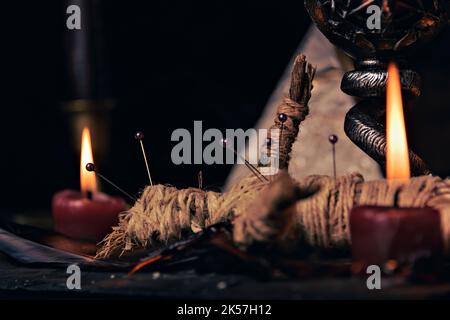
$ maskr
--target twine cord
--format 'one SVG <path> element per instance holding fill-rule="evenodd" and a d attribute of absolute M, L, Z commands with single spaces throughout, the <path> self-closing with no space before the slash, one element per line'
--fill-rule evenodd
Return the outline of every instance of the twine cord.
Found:
<path fill-rule="evenodd" d="M 170 186 L 162 185 L 147 186 L 139 200 L 133 207 L 119 216 L 119 224 L 101 243 L 101 247 L 97 254 L 97 258 L 105 258 L 114 254 L 121 254 L 132 249 L 141 247 L 146 248 L 159 243 L 167 243 L 181 238 L 185 232 L 197 232 L 210 225 L 242 215 L 247 206 L 269 182 L 268 178 L 262 175 L 258 172 L 243 179 L 228 192 L 223 194 L 201 190 L 201 188 L 190 188 L 180 190 Z M 283 129 L 279 138 L 280 156 L 280 169 L 287 167 L 292 146 L 298 134 L 299 126 L 309 113 L 308 103 L 311 96 L 312 82 L 316 71 L 306 60 L 305 55 L 299 55 L 294 62 L 289 95 L 278 108 L 278 114 L 283 113 L 287 115 L 287 121 L 282 123 L 276 118 L 272 128 Z"/>
<path fill-rule="evenodd" d="M 365 182 L 360 174 L 355 173 L 340 177 L 336 179 L 328 176 L 310 176 L 300 181 L 295 181 L 284 172 L 285 177 L 279 178 L 278 182 L 284 179 L 283 187 L 279 188 L 274 187 L 270 188 L 270 197 L 273 203 L 269 205 L 261 206 L 269 196 L 263 192 L 261 196 L 253 200 L 248 206 L 249 210 L 235 221 L 234 241 L 246 248 L 255 242 L 278 242 L 281 247 L 292 246 L 292 239 L 299 243 L 321 248 L 337 248 L 348 247 L 351 243 L 349 223 L 349 215 L 352 207 L 362 205 L 372 205 L 392 207 L 417 208 L 431 207 L 439 211 L 441 219 L 441 232 L 446 252 L 450 253 L 450 179 L 442 179 L 438 177 L 428 176 L 415 177 L 407 182 L 379 180 Z M 309 195 L 291 200 L 293 210 L 280 210 L 274 204 L 288 194 L 297 194 Z"/>
<path fill-rule="evenodd" d="M 369 205 L 411 207 L 431 207 L 439 210 L 441 217 L 441 230 L 446 251 L 450 254 L 450 179 L 445 180 L 431 176 L 416 177 L 404 182 L 382 180 L 365 182 L 362 176 L 356 173 L 336 178 L 327 176 L 310 176 L 296 182 L 283 170 L 279 174 L 267 181 L 255 175 L 247 176 L 226 193 L 206 191 L 199 188 L 178 189 L 165 185 L 151 185 L 146 187 L 141 197 L 130 210 L 120 215 L 119 224 L 102 242 L 96 258 L 105 258 L 138 248 L 147 248 L 156 244 L 165 243 L 182 238 L 186 232 L 197 232 L 213 224 L 234 218 L 233 236 L 235 243 L 244 248 L 258 242 L 277 244 L 280 248 L 295 247 L 298 243 L 323 248 L 345 247 L 351 244 L 349 221 L 350 210 L 356 205 Z M 308 102 L 310 98 L 315 70 L 306 60 L 302 54 L 295 59 L 289 94 L 278 108 L 278 114 L 284 113 L 288 118 L 282 123 L 277 116 L 271 129 L 280 129 L 279 146 L 279 168 L 287 169 L 292 146 L 298 134 L 300 125 L 309 113 Z"/>

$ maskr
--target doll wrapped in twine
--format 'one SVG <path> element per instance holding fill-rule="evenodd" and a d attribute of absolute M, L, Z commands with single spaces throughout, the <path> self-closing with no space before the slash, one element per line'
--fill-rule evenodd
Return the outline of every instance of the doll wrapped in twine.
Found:
<path fill-rule="evenodd" d="M 178 189 L 170 186 L 162 185 L 147 186 L 142 195 L 133 207 L 119 216 L 119 225 L 102 241 L 100 249 L 97 254 L 97 258 L 105 258 L 112 255 L 122 254 L 135 248 L 147 248 L 153 245 L 180 239 L 187 232 L 197 232 L 208 226 L 240 215 L 246 206 L 267 184 L 270 179 L 262 180 L 257 176 L 249 175 L 225 193 L 206 191 L 198 188 Z M 299 130 L 299 126 L 309 113 L 308 102 L 311 96 L 312 82 L 316 71 L 306 60 L 305 55 L 300 55 L 294 60 L 289 96 L 284 99 L 277 112 L 286 116 L 285 122 L 280 122 L 278 115 L 272 128 L 279 129 L 279 163 L 281 169 L 287 167 L 290 152 Z"/>
<path fill-rule="evenodd" d="M 281 170 L 276 176 L 270 177 L 269 181 L 262 181 L 256 176 L 249 175 L 225 193 L 211 192 L 196 188 L 180 189 L 163 185 L 148 186 L 140 198 L 132 208 L 120 216 L 120 222 L 103 241 L 97 257 L 104 258 L 126 252 L 138 248 L 148 248 L 156 244 L 165 243 L 182 238 L 187 232 L 196 232 L 210 225 L 233 218 L 233 236 L 235 243 L 245 248 L 257 243 L 276 245 L 280 248 L 291 250 L 303 245 L 325 248 L 346 247 L 351 243 L 349 225 L 349 212 L 354 205 L 378 205 L 406 207 L 423 207 L 428 206 L 438 209 L 441 215 L 441 228 L 446 250 L 450 253 L 450 181 L 431 176 L 413 178 L 407 182 L 388 181 L 384 180 L 364 182 L 363 177 L 356 172 L 336 179 L 326 176 L 310 176 L 297 182 L 288 175 L 286 170 Z M 299 126 L 309 112 L 308 106 L 315 70 L 301 54 L 295 60 L 292 75 L 289 95 L 278 108 L 278 114 L 285 114 L 287 118 L 277 116 L 272 128 L 280 129 L 279 146 L 279 169 L 287 169 L 289 164 L 289 154 L 299 131 Z"/>
<path fill-rule="evenodd" d="M 363 205 L 410 207 L 432 207 L 440 212 L 441 224 L 441 232 L 446 253 L 450 255 L 450 179 L 442 179 L 431 175 L 411 178 L 408 182 L 379 180 L 365 182 L 361 174 L 353 173 L 335 179 L 328 176 L 309 176 L 299 181 L 295 181 L 285 172 L 281 172 L 271 184 L 266 186 L 255 199 L 248 203 L 243 215 L 239 216 L 234 223 L 234 241 L 242 247 L 248 247 L 256 243 L 274 244 L 283 249 L 294 249 L 301 245 L 307 245 L 326 249 L 348 247 L 351 243 L 349 223 L 349 213 L 354 206 Z"/>

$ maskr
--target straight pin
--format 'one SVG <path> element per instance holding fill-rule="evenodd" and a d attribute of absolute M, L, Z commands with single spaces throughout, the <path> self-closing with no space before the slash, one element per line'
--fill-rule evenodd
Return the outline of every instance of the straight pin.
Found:
<path fill-rule="evenodd" d="M 153 186 L 153 184 L 150 172 L 147 158 L 143 142 L 144 136 L 143 132 L 137 132 L 135 135 L 135 139 L 139 141 L 141 148 L 145 164 L 148 175 L 149 181 L 151 186 Z"/>
<path fill-rule="evenodd" d="M 337 176 L 336 161 L 336 150 L 335 146 L 338 141 L 338 136 L 333 134 L 329 136 L 329 139 L 328 139 L 332 146 L 332 154 L 333 170 L 334 178 L 335 180 Z"/>
<path fill-rule="evenodd" d="M 95 172 L 99 178 L 100 178 L 106 182 L 111 185 L 123 194 L 135 202 L 139 201 L 134 197 L 125 191 L 110 180 L 101 174 L 97 171 L 96 170 L 95 165 L 92 163 L 87 163 L 86 166 L 86 170 L 90 172 Z"/>
<path fill-rule="evenodd" d="M 222 146 L 227 149 L 233 152 L 236 156 L 244 161 L 244 163 L 249 170 L 257 177 L 263 182 L 268 182 L 269 180 L 253 165 L 246 159 L 238 154 L 235 150 L 227 146 L 227 141 L 226 139 L 222 139 Z"/>
<path fill-rule="evenodd" d="M 288 120 L 288 115 L 284 113 L 279 113 L 277 117 L 278 117 L 278 121 L 279 121 L 281 125 L 280 128 L 280 137 L 279 139 L 280 143 L 283 136 L 283 131 L 285 122 Z"/>

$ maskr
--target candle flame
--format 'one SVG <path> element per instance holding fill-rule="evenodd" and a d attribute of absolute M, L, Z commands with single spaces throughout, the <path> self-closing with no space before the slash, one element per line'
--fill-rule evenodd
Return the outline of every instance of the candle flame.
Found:
<path fill-rule="evenodd" d="M 387 89 L 387 111 L 386 128 L 387 132 L 386 163 L 386 172 L 388 180 L 406 180 L 410 178 L 410 168 L 408 148 L 403 109 L 401 87 L 400 77 L 398 69 L 395 63 L 390 63 L 388 68 Z"/>
<path fill-rule="evenodd" d="M 80 175 L 80 179 L 81 191 L 85 193 L 88 192 L 93 192 L 97 191 L 97 185 L 96 176 L 95 172 L 90 172 L 86 170 L 86 163 L 94 163 L 91 142 L 91 138 L 89 128 L 85 127 L 82 132 L 81 147 Z"/>

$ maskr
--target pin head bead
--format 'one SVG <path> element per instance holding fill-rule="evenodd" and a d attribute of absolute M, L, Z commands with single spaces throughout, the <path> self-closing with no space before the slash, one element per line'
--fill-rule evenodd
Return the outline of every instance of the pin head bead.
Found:
<path fill-rule="evenodd" d="M 91 172 L 95 171 L 95 165 L 92 163 L 87 163 L 85 167 L 87 171 Z"/>
<path fill-rule="evenodd" d="M 278 116 L 278 120 L 282 123 L 286 122 L 288 118 L 288 116 L 284 113 L 279 113 Z"/>
<path fill-rule="evenodd" d="M 134 136 L 136 140 L 143 140 L 144 138 L 144 133 L 139 131 L 140 132 L 136 132 Z"/>
<path fill-rule="evenodd" d="M 338 141 L 338 136 L 333 134 L 329 136 L 329 142 L 332 144 L 336 144 Z"/>

